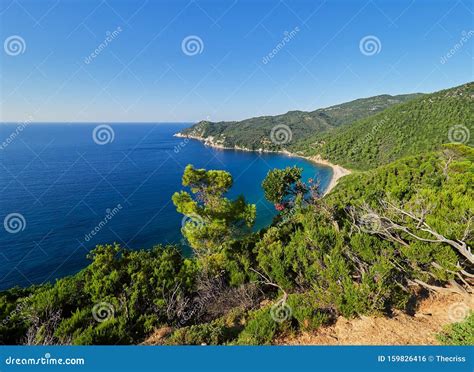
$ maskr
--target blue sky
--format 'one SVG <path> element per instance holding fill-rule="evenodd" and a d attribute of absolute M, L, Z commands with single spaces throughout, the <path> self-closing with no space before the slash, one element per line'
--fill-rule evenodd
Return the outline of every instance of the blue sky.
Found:
<path fill-rule="evenodd" d="M 471 81 L 473 74 L 473 4 L 470 0 L 432 1 L 427 0 L 387 1 L 275 1 L 265 0 L 193 1 L 123 0 L 119 1 L 27 0 L 2 0 L 0 34 L 3 47 L 0 64 L 1 102 L 0 121 L 24 121 L 31 116 L 34 121 L 99 122 L 167 121 L 236 120 L 254 116 L 278 114 L 293 110 L 311 110 L 362 97 L 386 93 L 393 94 L 434 91 Z M 182 47 L 182 43 L 187 36 L 196 38 L 199 54 Z M 368 36 L 375 40 L 375 54 L 371 55 L 359 43 Z M 7 38 L 20 37 L 20 52 L 8 49 Z M 115 31 L 114 37 L 102 48 L 108 33 Z M 98 48 L 102 50 L 93 57 L 89 56 Z M 445 58 L 456 45 L 455 53 Z M 292 36 L 284 41 L 286 31 Z"/>

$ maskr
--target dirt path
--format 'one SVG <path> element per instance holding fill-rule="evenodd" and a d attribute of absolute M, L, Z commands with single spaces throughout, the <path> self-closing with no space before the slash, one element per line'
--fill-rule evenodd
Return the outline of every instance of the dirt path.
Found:
<path fill-rule="evenodd" d="M 340 316 L 334 325 L 322 328 L 314 333 L 304 333 L 298 336 L 279 339 L 276 343 L 282 345 L 407 345 L 411 344 L 418 345 L 434 345 L 439 344 L 435 335 L 441 331 L 445 325 L 463 320 L 468 315 L 470 310 L 474 310 L 474 295 L 466 297 L 456 294 L 444 294 L 430 297 L 422 302 L 415 316 L 410 316 L 403 313 L 398 313 L 393 318 L 377 317 L 364 317 L 348 320 Z"/>

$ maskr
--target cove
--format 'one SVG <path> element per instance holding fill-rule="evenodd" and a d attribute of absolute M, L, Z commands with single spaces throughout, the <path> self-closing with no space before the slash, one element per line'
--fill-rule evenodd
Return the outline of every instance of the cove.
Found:
<path fill-rule="evenodd" d="M 329 185 L 332 174 L 332 168 L 282 154 L 236 151 L 211 148 L 195 140 L 172 137 L 190 123 L 174 124 L 108 123 L 111 130 L 108 137 L 94 138 L 94 130 L 104 123 L 90 124 L 29 124 L 17 136 L 12 136 L 17 126 L 13 124 L 0 124 L 0 138 L 10 138 L 8 145 L 1 152 L 0 200 L 2 221 L 12 213 L 22 214 L 25 224 L 20 231 L 13 233 L 2 228 L 0 232 L 0 290 L 17 285 L 24 286 L 46 282 L 77 272 L 88 264 L 87 253 L 98 244 L 117 242 L 130 249 L 146 249 L 158 244 L 179 244 L 182 238 L 180 230 L 183 216 L 177 213 L 171 199 L 172 193 L 182 189 L 181 177 L 186 164 L 200 168 L 225 170 L 233 174 L 234 184 L 228 196 L 232 198 L 242 193 L 248 201 L 257 205 L 256 230 L 271 223 L 276 212 L 273 206 L 264 199 L 261 183 L 270 169 L 296 165 L 303 168 L 303 179 L 313 178 L 319 181 L 323 190 Z"/>

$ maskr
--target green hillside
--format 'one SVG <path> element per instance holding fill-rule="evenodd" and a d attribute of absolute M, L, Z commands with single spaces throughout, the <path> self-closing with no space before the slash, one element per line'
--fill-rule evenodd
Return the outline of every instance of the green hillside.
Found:
<path fill-rule="evenodd" d="M 294 167 L 284 170 L 293 177 L 279 177 L 282 171 L 270 172 L 263 186 L 271 199 L 285 196 L 285 204 L 271 226 L 256 233 L 244 229 L 240 221 L 252 222 L 252 213 L 241 213 L 252 207 L 242 198 L 231 201 L 224 196 L 232 180 L 231 175 L 223 171 L 187 168 L 183 177 L 183 186 L 190 186 L 189 192 L 177 192 L 172 199 L 180 212 L 192 213 L 182 232 L 193 248 L 194 255 L 184 259 L 176 247 L 158 246 L 151 250 L 128 251 L 117 244 L 100 246 L 90 253 L 91 264 L 79 273 L 50 284 L 0 292 L 0 344 L 19 344 L 28 338 L 30 344 L 121 344 L 140 343 L 156 331 L 162 335 L 154 343 L 175 345 L 186 344 L 269 344 L 279 337 L 314 331 L 322 326 L 334 323 L 340 315 L 350 318 L 362 315 L 390 315 L 395 310 L 413 310 L 425 290 L 446 291 L 446 284 L 455 285 L 458 291 L 468 290 L 472 280 L 474 259 L 469 248 L 473 245 L 474 181 L 474 150 L 463 145 L 446 145 L 443 150 L 405 158 L 370 171 L 358 172 L 344 178 L 335 190 L 325 198 L 302 195 L 303 186 Z M 457 343 L 470 333 L 461 327 L 450 342 Z"/>
<path fill-rule="evenodd" d="M 215 143 L 227 147 L 233 147 L 237 146 L 255 150 L 258 149 L 277 150 L 292 146 L 301 140 L 316 133 L 322 133 L 372 115 L 380 112 L 391 106 L 408 101 L 420 95 L 418 94 L 396 96 L 384 95 L 359 99 L 349 102 L 309 112 L 299 111 L 291 111 L 285 114 L 274 116 L 265 116 L 247 119 L 242 121 L 228 122 L 216 122 L 202 121 L 187 129 L 183 130 L 181 134 L 210 139 Z M 271 141 L 271 129 L 280 125 L 289 126 L 291 133 L 291 140 L 281 145 L 276 144 Z"/>
<path fill-rule="evenodd" d="M 370 117 L 358 121 L 349 126 L 344 126 L 329 133 L 315 134 L 310 138 L 298 144 L 295 149 L 306 155 L 320 154 L 323 158 L 350 168 L 365 169 L 388 163 L 404 156 L 416 154 L 437 149 L 441 144 L 453 142 L 468 144 L 472 144 L 474 140 L 474 83 L 471 82 L 457 87 L 422 96 L 408 102 L 389 108 L 382 112 Z"/>
<path fill-rule="evenodd" d="M 271 225 L 254 232 L 256 206 L 247 202 L 244 195 L 231 199 L 228 193 L 234 181 L 227 171 L 198 169 L 189 164 L 184 170 L 182 187 L 171 197 L 177 212 L 183 214 L 182 235 L 193 254 L 184 258 L 178 246 L 157 246 L 150 250 L 129 250 L 116 243 L 99 245 L 89 253 L 90 265 L 78 273 L 47 284 L 0 292 L 0 344 L 138 344 L 151 338 L 155 344 L 258 345 L 274 343 L 279 338 L 304 332 L 313 332 L 326 325 L 334 324 L 340 316 L 351 318 L 363 315 L 391 316 L 396 311 L 412 313 L 429 292 L 469 294 L 474 284 L 474 150 L 471 145 L 473 82 L 462 86 L 419 97 L 349 125 L 342 125 L 350 117 L 349 106 L 334 111 L 331 135 L 322 134 L 301 143 L 299 150 L 306 154 L 317 154 L 347 166 L 368 169 L 354 172 L 340 180 L 336 188 L 323 198 L 315 181 L 303 182 L 300 168 L 271 169 L 262 184 L 265 197 L 278 212 Z M 471 334 L 468 320 L 440 336 L 445 343 L 462 344 Z"/>

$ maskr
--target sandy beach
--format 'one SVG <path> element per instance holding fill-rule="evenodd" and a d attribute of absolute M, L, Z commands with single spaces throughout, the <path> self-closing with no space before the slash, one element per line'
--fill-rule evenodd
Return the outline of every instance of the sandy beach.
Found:
<path fill-rule="evenodd" d="M 293 153 L 286 150 L 276 151 L 267 150 L 263 149 L 253 150 L 245 148 L 237 147 L 226 147 L 219 144 L 213 143 L 212 138 L 207 138 L 195 136 L 185 135 L 177 133 L 173 136 L 177 137 L 186 138 L 197 140 L 204 143 L 204 145 L 220 149 L 228 150 L 247 151 L 284 154 L 288 156 L 297 157 L 302 158 L 321 165 L 327 166 L 332 168 L 333 172 L 330 183 L 329 184 L 323 195 L 324 196 L 331 192 L 337 184 L 340 179 L 345 176 L 351 173 L 351 171 L 339 165 L 330 162 L 322 158 L 318 155 L 309 157 Z"/>
<path fill-rule="evenodd" d="M 351 173 L 351 171 L 339 165 L 334 164 L 324 159 L 322 159 L 318 154 L 317 156 L 307 157 L 303 157 L 318 164 L 326 165 L 332 168 L 333 172 L 333 175 L 329 184 L 326 190 L 325 191 L 323 196 L 327 194 L 333 190 L 339 180 L 340 179 L 345 176 Z"/>

